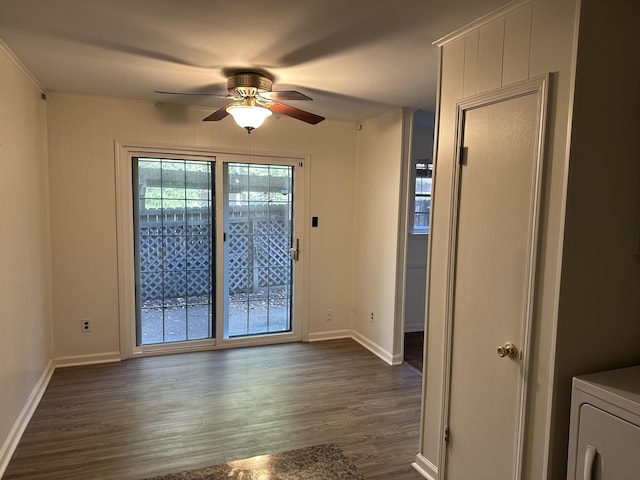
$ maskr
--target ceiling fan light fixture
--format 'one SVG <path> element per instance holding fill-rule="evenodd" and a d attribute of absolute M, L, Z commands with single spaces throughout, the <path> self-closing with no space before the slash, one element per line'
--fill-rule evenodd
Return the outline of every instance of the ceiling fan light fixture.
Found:
<path fill-rule="evenodd" d="M 267 117 L 272 116 L 272 112 L 267 108 L 257 105 L 244 105 L 240 104 L 238 105 L 232 105 L 226 108 L 227 113 L 231 115 L 236 123 L 240 126 L 250 131 L 261 126 Z"/>

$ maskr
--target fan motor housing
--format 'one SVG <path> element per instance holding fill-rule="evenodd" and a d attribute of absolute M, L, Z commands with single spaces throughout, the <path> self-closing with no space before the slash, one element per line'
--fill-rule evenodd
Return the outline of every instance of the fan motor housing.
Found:
<path fill-rule="evenodd" d="M 272 80 L 262 75 L 257 74 L 255 73 L 247 72 L 233 75 L 227 80 L 227 89 L 230 94 L 234 94 L 243 97 L 253 97 L 260 93 L 272 91 Z"/>

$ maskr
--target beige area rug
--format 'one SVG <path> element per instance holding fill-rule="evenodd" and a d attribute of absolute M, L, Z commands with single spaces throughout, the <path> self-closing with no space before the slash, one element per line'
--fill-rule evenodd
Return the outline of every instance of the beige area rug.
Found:
<path fill-rule="evenodd" d="M 145 480 L 365 480 L 354 464 L 347 458 L 337 444 L 325 444 L 268 455 L 264 455 L 199 469 L 149 478 Z"/>

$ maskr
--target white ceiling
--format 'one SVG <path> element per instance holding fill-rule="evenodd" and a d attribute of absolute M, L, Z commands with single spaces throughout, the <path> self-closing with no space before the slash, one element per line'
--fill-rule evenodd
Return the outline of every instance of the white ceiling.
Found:
<path fill-rule="evenodd" d="M 274 90 L 296 89 L 314 98 L 313 102 L 286 102 L 332 119 L 360 121 L 393 108 L 406 107 L 433 111 L 435 103 L 437 51 L 432 42 L 502 5 L 505 0 L 135 0 L 1 0 L 0 5 L 0 38 L 11 49 L 47 90 L 210 106 L 213 110 L 227 102 L 217 97 L 170 96 L 157 94 L 155 90 L 225 93 L 226 73 L 235 68 L 260 69 L 274 77 Z"/>

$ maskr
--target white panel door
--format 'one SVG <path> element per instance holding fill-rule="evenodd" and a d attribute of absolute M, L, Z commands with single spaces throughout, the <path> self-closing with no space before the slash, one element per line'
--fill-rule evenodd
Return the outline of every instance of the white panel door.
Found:
<path fill-rule="evenodd" d="M 446 478 L 452 480 L 479 478 L 505 480 L 518 478 L 524 386 L 523 375 L 532 299 L 540 173 L 539 145 L 541 137 L 542 95 L 538 89 L 528 93 L 487 99 L 460 109 L 459 121 L 461 156 L 457 182 L 456 219 L 452 233 L 454 249 L 451 266 L 449 338 L 450 342 L 447 427 L 445 436 L 447 441 L 444 459 Z M 518 349 L 510 356 L 507 348 L 499 349 L 510 342 Z"/>

